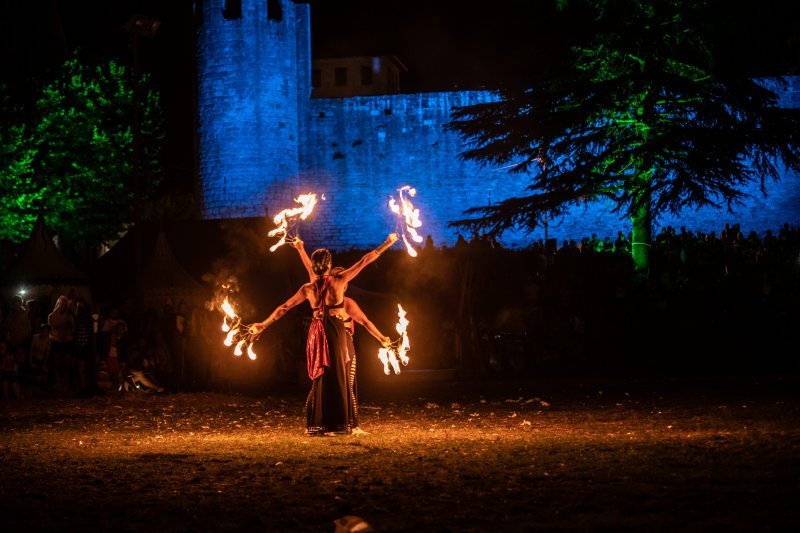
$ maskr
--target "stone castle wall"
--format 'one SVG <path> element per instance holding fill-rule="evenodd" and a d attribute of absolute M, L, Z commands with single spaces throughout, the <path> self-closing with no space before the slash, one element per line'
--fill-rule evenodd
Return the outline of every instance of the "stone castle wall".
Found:
<path fill-rule="evenodd" d="M 448 227 L 448 222 L 464 217 L 464 209 L 526 194 L 527 178 L 499 169 L 482 167 L 475 163 L 462 161 L 458 155 L 465 147 L 456 134 L 443 131 L 453 108 L 493 100 L 490 92 L 464 91 L 334 99 L 313 99 L 308 106 L 304 142 L 301 148 L 301 173 L 298 192 L 325 192 L 328 199 L 305 225 L 309 238 L 335 248 L 363 247 L 375 244 L 396 221 L 386 206 L 389 196 L 406 183 L 415 186 L 419 192 L 413 203 L 421 209 L 424 235 L 432 235 L 435 244 L 454 244 L 458 230 Z M 747 191 L 751 198 L 731 213 L 724 209 L 685 210 L 678 216 L 666 214 L 656 221 L 655 230 L 667 225 L 702 231 L 720 230 L 727 223 L 741 223 L 744 230 L 761 232 L 779 227 L 785 222 L 800 224 L 800 176 L 789 173 L 778 182 L 768 182 L 766 199 L 756 184 Z M 595 202 L 574 207 L 563 219 L 550 221 L 546 234 L 543 227 L 529 236 L 523 232 L 507 232 L 502 244 L 513 247 L 525 246 L 537 238 L 576 239 L 596 233 L 600 238 L 631 230 L 629 222 L 613 213 L 610 202 Z M 789 86 L 781 90 L 781 105 L 800 107 L 800 78 L 792 78 Z"/>
<path fill-rule="evenodd" d="M 453 108 L 492 100 L 490 92 L 468 91 L 320 99 L 310 99 L 309 5 L 283 0 L 283 21 L 268 21 L 266 1 L 242 0 L 242 19 L 228 21 L 222 17 L 223 0 L 206 1 L 198 41 L 201 176 L 205 218 L 233 218 L 271 214 L 295 205 L 290 198 L 309 191 L 326 195 L 311 217 L 299 229 L 310 246 L 324 245 L 335 249 L 364 248 L 378 244 L 398 223 L 387 207 L 388 198 L 401 186 L 413 185 L 419 193 L 412 201 L 421 210 L 423 236 L 431 235 L 436 245 L 453 245 L 458 232 L 447 224 L 462 217 L 465 209 L 525 194 L 526 178 L 501 169 L 487 168 L 458 158 L 465 146 L 457 135 L 443 131 Z M 756 186 L 748 192 L 753 197 L 731 214 L 724 209 L 685 210 L 679 217 L 665 216 L 656 222 L 656 230 L 667 224 L 692 230 L 717 231 L 727 223 L 740 222 L 744 231 L 776 229 L 785 222 L 800 224 L 800 175 L 787 175 L 778 183 L 769 183 L 766 200 Z M 590 203 L 573 208 L 570 214 L 531 234 L 507 232 L 502 243 L 516 248 L 538 238 L 577 239 L 595 233 L 601 237 L 629 231 L 631 224 L 611 212 L 610 204 Z M 781 89 L 782 105 L 800 108 L 800 78 L 792 78 L 788 88 Z"/>

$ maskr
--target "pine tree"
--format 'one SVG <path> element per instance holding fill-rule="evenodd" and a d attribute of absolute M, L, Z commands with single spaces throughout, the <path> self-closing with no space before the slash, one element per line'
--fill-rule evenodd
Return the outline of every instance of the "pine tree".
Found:
<path fill-rule="evenodd" d="M 768 180 L 779 178 L 782 165 L 800 171 L 800 110 L 779 108 L 775 90 L 784 80 L 727 77 L 717 69 L 703 26 L 707 3 L 702 0 L 587 0 L 582 7 L 590 9 L 595 18 L 595 32 L 585 45 L 574 47 L 573 61 L 562 75 L 499 91 L 498 101 L 457 109 L 448 128 L 462 135 L 469 143 L 462 157 L 487 164 L 510 165 L 513 172 L 530 174 L 529 195 L 511 198 L 491 206 L 468 209 L 470 217 L 452 224 L 496 236 L 515 226 L 532 230 L 548 219 L 559 218 L 578 202 L 610 199 L 617 214 L 631 218 L 634 262 L 638 269 L 647 271 L 652 222 L 659 214 L 712 205 L 730 209 L 744 200 L 744 187 L 756 181 L 766 194 Z"/>

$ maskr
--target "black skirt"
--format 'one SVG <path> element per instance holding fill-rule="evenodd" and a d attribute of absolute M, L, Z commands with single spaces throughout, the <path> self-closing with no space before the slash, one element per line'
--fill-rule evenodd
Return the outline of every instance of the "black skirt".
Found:
<path fill-rule="evenodd" d="M 355 399 L 351 385 L 350 373 L 352 360 L 348 362 L 352 341 L 342 320 L 334 316 L 325 316 L 323 320 L 329 354 L 330 366 L 325 367 L 322 375 L 312 381 L 311 389 L 306 402 L 306 426 L 309 435 L 321 435 L 325 433 L 350 434 L 356 420 Z"/>

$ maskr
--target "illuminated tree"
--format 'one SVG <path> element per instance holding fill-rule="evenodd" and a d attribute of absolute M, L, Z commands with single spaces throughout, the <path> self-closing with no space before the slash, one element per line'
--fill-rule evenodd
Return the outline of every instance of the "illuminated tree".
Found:
<path fill-rule="evenodd" d="M 32 160 L 33 176 L 30 189 L 40 202 L 48 227 L 66 243 L 83 245 L 91 249 L 104 242 L 114 240 L 131 221 L 133 182 L 132 178 L 133 144 L 132 132 L 133 94 L 132 83 L 124 68 L 113 61 L 108 64 L 90 68 L 71 58 L 64 64 L 55 80 L 45 86 L 36 102 L 36 119 L 32 132 Z M 158 153 L 163 138 L 157 96 L 151 89 L 143 90 L 142 153 L 142 174 L 145 192 L 153 189 L 159 177 Z M 36 215 L 27 212 L 19 224 L 31 222 Z"/>
<path fill-rule="evenodd" d="M 18 242 L 28 237 L 36 217 L 36 208 L 41 199 L 40 191 L 34 186 L 32 161 L 33 162 L 34 149 L 21 119 L 19 111 L 11 106 L 4 87 L 0 86 L 0 196 L 3 200 L 3 207 L 0 211 L 0 239 L 14 242 Z"/>
<path fill-rule="evenodd" d="M 65 63 L 58 78 L 44 88 L 37 104 L 39 119 L 35 129 L 36 155 L 34 164 L 37 179 L 43 190 L 44 210 L 49 226 L 67 241 L 84 243 L 93 246 L 114 238 L 131 220 L 133 185 L 132 175 L 133 147 L 132 126 L 133 88 L 124 68 L 114 62 L 89 69 L 73 58 Z M 143 143 L 142 174 L 146 184 L 154 185 L 158 174 L 158 153 L 161 137 L 157 96 L 151 91 L 144 91 L 142 134 Z"/>
<path fill-rule="evenodd" d="M 468 209 L 469 218 L 452 223 L 495 236 L 512 227 L 535 229 L 546 220 L 561 217 L 580 202 L 610 199 L 616 212 L 632 221 L 633 258 L 638 270 L 647 271 L 652 222 L 661 213 L 712 205 L 730 208 L 742 202 L 744 185 L 757 181 L 765 194 L 768 179 L 778 179 L 781 164 L 800 171 L 800 110 L 779 109 L 773 87 L 783 81 L 727 77 L 719 72 L 704 34 L 703 21 L 708 14 L 705 0 L 588 0 L 581 7 L 593 13 L 593 35 L 585 45 L 573 47 L 574 61 L 558 76 L 499 91 L 499 101 L 458 109 L 448 128 L 461 134 L 469 143 L 463 157 L 489 164 L 511 165 L 511 171 L 530 174 L 529 195 L 512 198 L 494 205 Z"/>

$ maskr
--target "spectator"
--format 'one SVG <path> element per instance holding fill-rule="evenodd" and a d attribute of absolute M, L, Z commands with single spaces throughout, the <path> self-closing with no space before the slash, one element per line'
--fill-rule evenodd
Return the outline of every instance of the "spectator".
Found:
<path fill-rule="evenodd" d="M 41 324 L 46 321 L 46 317 L 43 311 L 42 299 L 28 299 L 25 303 L 29 320 L 32 336 L 38 333 Z"/>
<path fill-rule="evenodd" d="M 74 345 L 70 362 L 71 373 L 75 381 L 74 385 L 81 395 L 90 395 L 96 393 L 96 370 L 94 362 L 95 355 L 92 349 L 94 337 L 91 311 L 88 304 L 84 298 L 79 296 L 75 304 L 75 326 Z"/>
<path fill-rule="evenodd" d="M 110 334 L 107 350 L 103 362 L 103 367 L 111 382 L 112 386 L 112 390 L 118 390 L 121 383 L 121 379 L 126 368 L 127 358 L 127 353 L 124 340 L 125 332 L 125 325 L 119 324 Z"/>
<path fill-rule="evenodd" d="M 70 300 L 62 294 L 57 300 L 54 309 L 48 317 L 48 322 L 51 328 L 51 357 L 52 363 L 49 368 L 51 384 L 68 386 L 68 370 L 73 348 L 75 328 L 75 322 Z"/>
<path fill-rule="evenodd" d="M 115 306 L 110 309 L 108 317 L 103 322 L 101 330 L 106 335 L 110 336 L 113 331 L 117 331 L 117 327 L 121 325 L 122 327 L 122 334 L 127 334 L 128 326 L 125 320 L 120 317 L 120 311 L 118 307 Z"/>
<path fill-rule="evenodd" d="M 31 378 L 32 383 L 37 386 L 42 386 L 46 383 L 47 369 L 50 356 L 51 343 L 50 334 L 51 327 L 47 323 L 42 323 L 39 327 L 39 331 L 31 340 L 27 361 L 27 368 Z"/>
<path fill-rule="evenodd" d="M 21 395 L 18 370 L 18 364 L 14 353 L 8 347 L 6 341 L 0 339 L 0 384 L 2 387 L 3 400 L 9 400 L 11 397 L 9 393 L 13 391 L 15 399 L 20 399 Z"/>
<path fill-rule="evenodd" d="M 13 351 L 18 347 L 22 347 L 26 352 L 32 335 L 32 331 L 27 310 L 24 305 L 22 297 L 16 294 L 12 299 L 12 305 L 8 315 L 6 327 L 8 348 Z"/>

